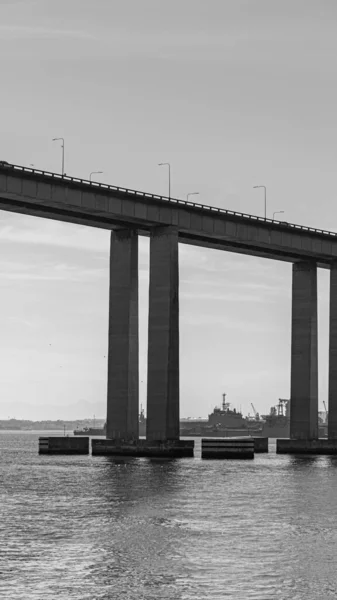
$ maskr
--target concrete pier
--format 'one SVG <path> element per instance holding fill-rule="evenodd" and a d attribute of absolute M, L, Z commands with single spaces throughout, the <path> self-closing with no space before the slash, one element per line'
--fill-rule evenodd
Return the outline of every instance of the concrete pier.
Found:
<path fill-rule="evenodd" d="M 165 458 L 181 458 L 194 456 L 194 440 L 162 441 L 132 440 L 128 441 L 116 440 L 92 439 L 92 455 L 106 455 L 119 456 Z"/>
<path fill-rule="evenodd" d="M 111 233 L 110 274 L 109 314 L 108 382 L 107 391 L 107 438 L 138 439 L 138 394 L 139 383 L 138 374 L 139 370 L 138 361 L 139 350 L 138 345 L 138 238 L 137 233 L 131 230 L 120 230 Z"/>
<path fill-rule="evenodd" d="M 291 393 L 290 416 L 290 439 L 312 440 L 318 438 L 318 364 L 317 341 L 317 268 L 315 262 L 301 262 L 293 264 L 292 305 L 292 328 L 291 351 Z"/>
<path fill-rule="evenodd" d="M 253 438 L 254 442 L 254 452 L 257 453 L 268 453 L 269 448 L 268 447 L 268 437 L 255 437 Z"/>
<path fill-rule="evenodd" d="M 150 278 L 149 301 L 148 352 L 148 387 L 147 410 L 147 441 L 156 440 L 179 440 L 179 283 L 178 260 L 178 231 L 173 228 L 158 228 L 151 232 L 150 247 Z"/>
<path fill-rule="evenodd" d="M 254 459 L 254 439 L 246 437 L 247 438 L 203 438 L 201 441 L 201 455 L 203 459 Z"/>
<path fill-rule="evenodd" d="M 337 261 L 334 261 L 331 266 L 330 275 L 330 311 L 329 334 L 329 378 L 328 423 L 328 439 L 337 439 Z"/>
<path fill-rule="evenodd" d="M 55 436 L 48 437 L 39 437 L 39 454 L 89 454 L 89 437 Z"/>
<path fill-rule="evenodd" d="M 333 455 L 337 455 L 337 440 L 321 439 L 312 440 L 294 439 L 277 439 L 276 452 L 280 454 L 310 454 Z"/>

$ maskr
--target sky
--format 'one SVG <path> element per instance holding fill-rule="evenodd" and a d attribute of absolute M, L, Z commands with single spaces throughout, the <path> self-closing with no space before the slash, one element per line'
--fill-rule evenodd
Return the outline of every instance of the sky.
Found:
<path fill-rule="evenodd" d="M 337 231 L 337 131 L 336 28 L 337 6 L 334 0 L 170 0 L 0 0 L 0 30 L 1 112 L 0 159 L 16 164 L 61 172 L 61 147 L 52 137 L 65 137 L 65 170 L 68 175 L 88 178 L 91 171 L 103 171 L 95 177 L 102 182 L 164 195 L 168 193 L 167 168 L 157 166 L 161 162 L 171 163 L 171 196 L 184 199 L 189 192 L 198 192 L 194 199 L 202 203 L 263 216 L 263 189 L 252 189 L 256 185 L 267 186 L 267 212 L 284 211 L 279 217 L 290 222 Z M 0 417 L 69 419 L 106 416 L 109 261 L 109 232 L 0 211 Z M 180 278 L 180 378 L 181 416 L 206 416 L 220 403 L 223 391 L 234 408 L 252 413 L 251 402 L 262 415 L 290 392 L 291 264 L 219 251 L 179 245 Z M 146 374 L 149 242 L 140 237 L 139 267 L 140 321 L 140 402 L 146 409 Z M 319 269 L 319 405 L 328 400 L 328 366 L 329 272 Z"/>

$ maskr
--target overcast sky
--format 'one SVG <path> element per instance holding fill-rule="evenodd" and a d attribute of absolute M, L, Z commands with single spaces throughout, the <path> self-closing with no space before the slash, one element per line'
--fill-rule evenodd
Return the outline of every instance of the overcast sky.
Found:
<path fill-rule="evenodd" d="M 88 178 L 91 171 L 104 171 L 96 177 L 102 182 L 167 195 L 167 170 L 156 163 L 171 162 L 172 196 L 183 198 L 190 192 L 199 192 L 202 203 L 263 216 L 263 190 L 254 190 L 253 185 L 267 185 L 268 215 L 283 209 L 286 221 L 337 231 L 337 93 L 336 70 L 337 42 L 337 6 L 335 0 L 78 0 L 0 0 L 0 27 L 1 111 L 0 160 L 57 172 L 61 170 L 61 148 L 52 138 L 65 137 L 65 171 L 70 175 Z M 77 418 L 106 414 L 109 234 L 104 231 L 0 212 L 0 353 L 1 375 L 0 418 Z M 235 407 L 251 413 L 251 401 L 259 412 L 266 413 L 279 397 L 289 398 L 290 371 L 291 264 L 180 245 L 181 416 L 206 416 L 220 400 L 223 391 Z M 148 286 L 148 241 L 140 240 L 140 401 L 146 404 L 146 361 Z M 319 270 L 319 321 L 320 407 L 327 398 L 328 350 L 328 272 Z"/>

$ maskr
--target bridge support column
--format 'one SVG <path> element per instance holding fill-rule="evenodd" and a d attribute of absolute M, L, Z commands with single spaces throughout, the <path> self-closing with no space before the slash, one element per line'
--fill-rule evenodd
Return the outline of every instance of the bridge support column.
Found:
<path fill-rule="evenodd" d="M 107 393 L 107 438 L 128 440 L 138 438 L 138 408 L 139 374 L 138 319 L 138 233 L 128 230 L 121 230 L 117 232 L 111 232 L 110 267 L 109 318 L 108 380 Z"/>
<path fill-rule="evenodd" d="M 318 438 L 318 363 L 317 340 L 317 265 L 312 262 L 302 262 L 293 264 L 292 303 L 292 330 L 291 353 L 291 393 L 290 416 L 290 439 L 314 440 Z"/>
<path fill-rule="evenodd" d="M 179 283 L 178 260 L 178 232 L 173 228 L 156 228 L 151 234 L 150 245 L 150 279 L 149 302 L 148 353 L 148 386 L 147 409 L 147 440 L 179 440 Z"/>
<path fill-rule="evenodd" d="M 330 313 L 329 336 L 329 393 L 328 416 L 328 439 L 337 439 L 337 261 L 334 261 L 331 266 L 330 275 Z"/>

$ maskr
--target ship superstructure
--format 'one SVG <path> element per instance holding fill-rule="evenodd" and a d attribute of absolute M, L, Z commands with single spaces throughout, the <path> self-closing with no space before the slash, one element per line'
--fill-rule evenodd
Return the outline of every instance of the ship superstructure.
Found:
<path fill-rule="evenodd" d="M 269 415 L 262 416 L 265 422 L 264 423 L 261 434 L 262 437 L 279 438 L 290 438 L 290 400 L 280 398 L 277 405 L 271 407 Z"/>
<path fill-rule="evenodd" d="M 181 422 L 180 435 L 185 436 L 199 436 L 222 437 L 258 435 L 262 428 L 262 421 L 259 419 L 248 419 L 243 417 L 242 413 L 234 408 L 231 410 L 231 404 L 226 401 L 226 393 L 222 393 L 222 407 L 215 407 L 212 413 L 208 415 L 208 421 L 204 420 L 194 421 L 193 426 L 186 426 L 186 422 Z"/>

